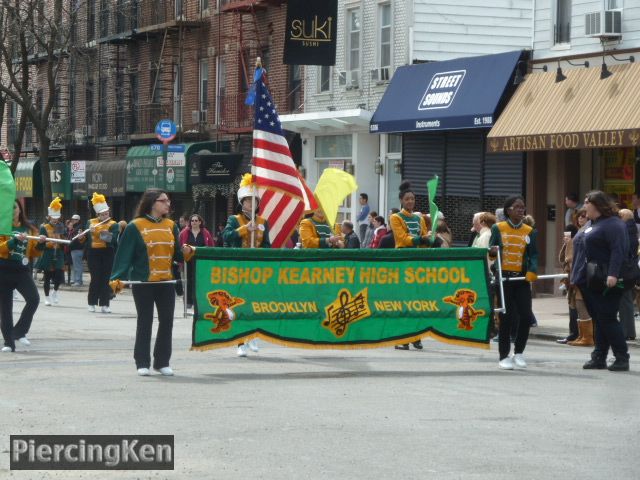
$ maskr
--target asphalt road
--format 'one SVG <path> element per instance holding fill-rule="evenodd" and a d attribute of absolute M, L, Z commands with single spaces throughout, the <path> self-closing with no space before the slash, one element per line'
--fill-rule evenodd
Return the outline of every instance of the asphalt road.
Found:
<path fill-rule="evenodd" d="M 549 341 L 532 339 L 525 353 L 530 367 L 525 371 L 499 371 L 496 345 L 489 351 L 458 347 L 427 340 L 423 351 L 386 349 L 343 351 L 289 349 L 262 342 L 260 353 L 238 359 L 234 348 L 190 353 L 190 321 L 176 315 L 172 363 L 176 377 L 137 377 L 132 357 L 136 315 L 129 292 L 118 297 L 111 314 L 88 314 L 84 292 L 62 292 L 60 306 L 39 308 L 30 335 L 32 347 L 19 347 L 17 353 L 0 353 L 0 479 L 68 478 L 195 479 L 494 479 L 639 479 L 637 458 L 640 433 L 640 361 L 632 357 L 630 373 L 581 370 L 589 349 L 563 347 Z M 169 434 L 175 436 L 175 470 L 140 472 L 9 471 L 9 434 Z"/>

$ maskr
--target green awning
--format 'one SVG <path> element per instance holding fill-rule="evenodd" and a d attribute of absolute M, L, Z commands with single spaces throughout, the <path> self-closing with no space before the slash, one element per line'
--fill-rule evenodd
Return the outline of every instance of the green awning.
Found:
<path fill-rule="evenodd" d="M 25 197 L 29 198 L 34 197 L 42 198 L 42 180 L 39 161 L 39 158 L 24 158 L 20 159 L 14 176 L 16 184 L 16 198 Z"/>
<path fill-rule="evenodd" d="M 163 168 L 161 144 L 134 146 L 129 149 L 126 156 L 126 168 L 127 172 L 126 185 L 126 192 L 143 192 L 148 188 L 162 188 L 170 192 L 188 192 L 188 160 L 195 153 L 213 153 L 219 151 L 229 152 L 230 148 L 230 142 L 194 142 L 183 144 L 169 144 L 169 150 L 167 156 L 167 165 Z"/>
<path fill-rule="evenodd" d="M 72 197 L 72 190 L 70 180 L 70 162 L 51 162 L 50 165 L 52 197 L 58 196 L 64 200 L 70 200 Z"/>

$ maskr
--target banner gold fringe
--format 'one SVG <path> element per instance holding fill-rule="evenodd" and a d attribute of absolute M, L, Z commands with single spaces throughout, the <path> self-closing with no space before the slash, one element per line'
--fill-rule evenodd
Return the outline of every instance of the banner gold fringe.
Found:
<path fill-rule="evenodd" d="M 203 351 L 236 346 L 241 343 L 258 338 L 270 343 L 287 347 L 320 350 L 359 350 L 389 347 L 411 343 L 426 338 L 432 338 L 438 341 L 448 344 L 490 350 L 490 343 L 483 343 L 473 342 L 457 339 L 450 339 L 433 332 L 428 332 L 421 335 L 375 343 L 351 344 L 347 345 L 341 344 L 317 344 L 317 345 L 286 340 L 276 338 L 260 333 L 255 333 L 238 338 L 230 341 L 200 346 L 191 346 L 190 351 Z"/>

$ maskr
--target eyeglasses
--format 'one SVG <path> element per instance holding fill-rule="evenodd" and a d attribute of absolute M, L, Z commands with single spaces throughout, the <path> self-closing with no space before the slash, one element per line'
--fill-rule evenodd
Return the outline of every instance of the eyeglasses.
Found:
<path fill-rule="evenodd" d="M 164 203 L 169 204 L 171 203 L 170 199 L 167 198 L 163 199 L 158 198 L 157 200 L 156 198 L 156 202 L 160 202 Z"/>

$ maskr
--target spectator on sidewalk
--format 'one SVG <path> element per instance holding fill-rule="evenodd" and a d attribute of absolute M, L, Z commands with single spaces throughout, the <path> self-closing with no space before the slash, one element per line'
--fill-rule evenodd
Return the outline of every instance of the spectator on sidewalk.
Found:
<path fill-rule="evenodd" d="M 349 249 L 360 249 L 360 241 L 358 237 L 354 231 L 354 227 L 352 222 L 346 220 L 342 222 L 341 231 L 344 237 L 344 248 Z"/>
<path fill-rule="evenodd" d="M 619 313 L 620 322 L 624 333 L 625 339 L 634 341 L 636 336 L 635 321 L 634 288 L 629 288 L 624 291 L 621 299 Z M 637 264 L 638 260 L 638 237 L 637 230 L 632 210 L 623 209 L 619 211 L 619 216 L 625 223 L 629 237 L 629 256 L 633 262 Z"/>
<path fill-rule="evenodd" d="M 370 212 L 370 207 L 368 204 L 368 193 L 361 193 L 359 202 L 360 202 L 361 207 L 356 220 L 358 225 L 359 231 L 359 236 L 362 243 L 364 247 L 365 236 L 369 223 L 368 217 Z"/>
<path fill-rule="evenodd" d="M 628 254 L 629 240 L 625 224 L 617 215 L 617 207 L 606 193 L 599 191 L 591 191 L 586 196 L 584 204 L 591 224 L 586 230 L 578 232 L 574 240 L 574 261 L 572 271 L 572 280 L 580 289 L 589 312 L 595 324 L 595 347 L 591 354 L 591 359 L 583 365 L 584 369 L 608 369 L 612 371 L 629 371 L 629 354 L 622 327 L 617 318 L 623 289 L 618 287 L 618 279 L 622 263 Z M 607 268 L 606 286 L 605 291 L 598 291 L 588 288 L 587 269 L 588 261 L 601 267 L 606 264 Z M 610 347 L 616 359 L 611 365 L 607 366 L 607 357 Z M 580 256 L 587 261 L 576 261 Z"/>
<path fill-rule="evenodd" d="M 75 239 L 70 243 L 69 248 L 71 258 L 72 272 L 71 282 L 72 286 L 83 286 L 83 264 L 84 246 L 80 239 Z M 78 235 L 82 231 L 80 215 L 74 214 L 71 219 L 72 225 L 68 232 L 68 239 L 70 240 Z"/>
<path fill-rule="evenodd" d="M 564 233 L 562 246 L 559 255 L 559 261 L 563 269 L 563 272 L 568 274 L 568 278 L 563 280 L 561 284 L 564 288 L 567 297 L 569 309 L 569 334 L 562 338 L 556 341 L 561 344 L 568 344 L 572 346 L 593 346 L 593 325 L 591 317 L 587 309 L 580 291 L 572 282 L 571 272 L 574 260 L 574 248 L 575 236 L 577 232 L 586 228 L 588 224 L 588 220 L 585 208 L 580 208 L 576 210 L 574 217 L 574 224 L 575 228 L 571 229 L 568 226 Z M 583 262 L 585 258 L 578 258 L 578 262 Z"/>

